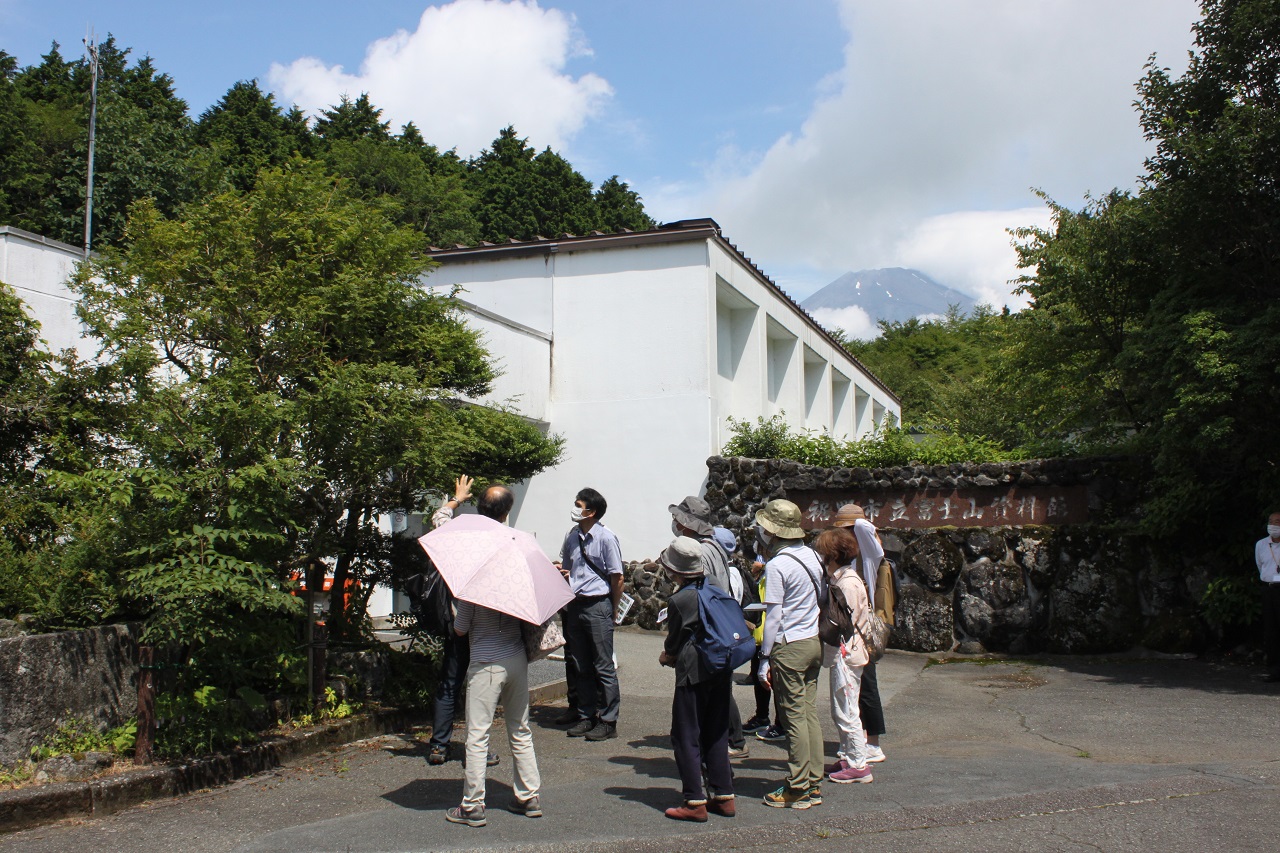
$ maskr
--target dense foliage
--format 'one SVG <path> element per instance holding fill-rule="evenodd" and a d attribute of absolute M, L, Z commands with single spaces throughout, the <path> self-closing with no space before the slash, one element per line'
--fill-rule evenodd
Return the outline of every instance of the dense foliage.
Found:
<path fill-rule="evenodd" d="M 367 631 L 362 602 L 374 585 L 413 567 L 405 541 L 381 530 L 377 519 L 394 510 L 420 510 L 462 470 L 484 479 L 522 480 L 558 461 L 562 442 L 513 412 L 464 402 L 487 393 L 493 374 L 476 332 L 466 325 L 452 297 L 425 292 L 417 283 L 429 264 L 421 232 L 397 223 L 395 203 L 368 197 L 312 162 L 296 159 L 258 173 L 250 190 L 227 189 L 166 216 L 151 199 L 135 203 L 120 248 L 105 248 L 77 273 L 78 312 L 102 350 L 92 365 L 52 359 L 35 348 L 35 330 L 10 293 L 0 292 L 5 333 L 0 339 L 0 372 L 14 379 L 3 387 L 3 483 L 0 615 L 28 612 L 46 627 L 71 627 L 124 618 L 143 620 L 143 640 L 161 649 L 167 678 L 160 714 L 187 723 L 161 727 L 161 753 L 246 738 L 247 696 L 295 692 L 305 683 L 299 657 L 301 602 L 292 592 L 295 578 L 329 569 L 335 576 L 328 620 L 331 637 L 356 639 Z M 355 589 L 350 608 L 340 593 Z"/>
<path fill-rule="evenodd" d="M 366 94 L 340 100 L 311 124 L 296 107 L 284 108 L 253 81 L 240 81 L 194 121 L 185 102 L 176 96 L 172 78 L 156 69 L 149 57 L 129 65 L 129 51 L 108 37 L 99 47 L 100 71 L 95 163 L 94 246 L 120 244 L 131 204 L 148 198 L 161 215 L 174 215 L 186 202 L 206 200 L 228 189 L 248 191 L 264 168 L 280 168 L 295 157 L 315 161 L 332 175 L 348 179 L 364 198 L 386 200 L 392 220 L 420 232 L 429 244 L 439 246 L 625 229 L 642 230 L 655 226 L 636 193 L 614 175 L 597 188 L 550 148 L 537 152 L 510 127 L 501 130 L 491 148 L 468 160 L 426 142 L 412 122 L 395 134 Z M 91 70 L 86 59 L 66 60 L 55 43 L 39 63 L 19 69 L 17 59 L 0 50 L 0 222 L 76 245 L 82 245 Z"/>
<path fill-rule="evenodd" d="M 1244 613 L 1254 574 L 1251 548 L 1268 513 L 1280 506 L 1280 419 L 1280 304 L 1275 297 L 1280 262 L 1280 5 L 1273 0 L 1204 0 L 1190 66 L 1177 80 L 1152 60 L 1138 86 L 1141 126 L 1154 147 L 1137 192 L 1111 191 L 1074 210 L 1051 200 L 1052 226 L 1016 233 L 1028 309 L 1011 315 L 990 314 L 882 325 L 882 336 L 874 342 L 849 344 L 854 353 L 904 396 L 904 417 L 913 422 L 944 423 L 997 440 L 1007 452 L 1023 455 L 1104 452 L 1138 453 L 1150 458 L 1154 474 L 1141 525 L 1144 531 L 1172 544 L 1213 517 L 1212 535 L 1197 538 L 1198 555 L 1223 576 L 1208 587 L 1206 614 Z"/>
<path fill-rule="evenodd" d="M 1249 568 L 1248 542 L 1259 537 L 1266 513 L 1280 505 L 1280 484 L 1275 475 L 1280 426 L 1275 416 L 1280 399 L 1280 303 L 1276 299 L 1276 271 L 1280 266 L 1280 6 L 1271 0 L 1205 0 L 1189 68 L 1178 80 L 1152 62 L 1138 87 L 1142 127 L 1155 146 L 1138 193 L 1114 192 L 1076 212 L 1054 204 L 1052 229 L 1023 231 L 1019 247 L 1034 323 L 1015 350 L 1027 370 L 1022 379 L 1049 403 L 1031 428 L 1070 430 L 1082 436 L 1123 441 L 1152 457 L 1157 477 L 1146 523 L 1153 535 L 1172 536 L 1203 520 L 1206 510 L 1225 510 L 1213 536 L 1228 564 Z"/>
<path fill-rule="evenodd" d="M 722 449 L 723 455 L 763 459 L 787 459 L 821 467 L 859 467 L 872 468 L 918 464 L 937 465 L 958 462 L 988 462 L 1008 460 L 1010 456 L 995 442 L 985 437 L 935 429 L 904 428 L 887 422 L 862 439 L 847 441 L 836 440 L 829 433 L 791 429 L 782 413 L 766 419 L 760 416 L 755 423 L 729 418 L 732 436 Z"/>

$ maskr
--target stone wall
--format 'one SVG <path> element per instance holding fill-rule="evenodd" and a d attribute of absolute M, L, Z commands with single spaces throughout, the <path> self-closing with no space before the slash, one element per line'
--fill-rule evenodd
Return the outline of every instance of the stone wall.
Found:
<path fill-rule="evenodd" d="M 89 719 L 104 729 L 121 724 L 136 712 L 138 664 L 136 639 L 130 626 L 116 625 L 70 632 L 29 635 L 0 640 L 0 765 L 9 765 L 29 757 L 31 748 L 39 744 L 61 724 L 72 718 Z"/>
<path fill-rule="evenodd" d="M 1200 647 L 1207 634 L 1195 607 L 1208 580 L 1207 569 L 1179 550 L 1166 550 L 1132 531 L 1145 478 L 1140 463 L 1130 459 L 1050 460 L 1003 464 L 970 464 L 872 469 L 824 469 L 788 461 L 711 457 L 706 495 L 716 524 L 730 528 L 749 551 L 752 540 L 749 529 L 756 511 L 771 499 L 813 493 L 887 495 L 915 489 L 990 489 L 993 496 L 1012 485 L 1082 487 L 1088 495 L 1088 521 L 1082 524 L 914 529 L 895 529 L 885 522 L 879 526 L 888 557 L 894 562 L 899 589 L 898 621 L 890 641 L 893 647 L 917 651 L 1097 653 L 1124 650 L 1136 645 L 1167 651 L 1184 651 Z M 628 565 L 628 583 L 640 600 L 635 623 L 649 628 L 669 589 L 651 562 Z"/>

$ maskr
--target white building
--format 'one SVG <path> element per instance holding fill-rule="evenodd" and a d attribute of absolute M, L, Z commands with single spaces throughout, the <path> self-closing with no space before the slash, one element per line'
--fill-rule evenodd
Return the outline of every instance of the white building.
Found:
<path fill-rule="evenodd" d="M 548 554 L 558 554 L 576 492 L 585 485 L 598 489 L 610 503 L 604 522 L 619 535 L 625 559 L 654 558 L 671 539 L 669 505 L 705 488 L 706 461 L 731 437 L 727 418 L 752 421 L 781 412 L 793 427 L 828 431 L 839 439 L 863 436 L 889 416 L 901 419 L 900 399 L 857 361 L 723 235 L 713 219 L 675 222 L 649 231 L 461 247 L 432 252 L 440 266 L 423 279 L 426 286 L 448 293 L 454 287 L 502 372 L 487 400 L 512 400 L 520 412 L 566 438 L 565 460 L 518 489 L 512 524 L 535 533 Z"/>
<path fill-rule="evenodd" d="M 41 324 L 40 335 L 49 350 L 55 353 L 67 348 L 79 348 L 81 358 L 89 358 L 97 351 L 92 345 L 84 346 L 82 327 L 75 313 L 76 295 L 68 285 L 77 264 L 84 256 L 83 249 L 9 226 L 0 226 L 0 281 L 10 286 L 27 305 L 29 314 Z"/>

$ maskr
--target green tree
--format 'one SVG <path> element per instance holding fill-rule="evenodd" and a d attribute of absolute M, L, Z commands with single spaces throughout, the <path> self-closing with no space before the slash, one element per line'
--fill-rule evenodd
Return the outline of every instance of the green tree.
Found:
<path fill-rule="evenodd" d="M 1072 409 L 1063 420 L 1064 427 L 1129 435 L 1128 444 L 1152 455 L 1157 481 L 1144 523 L 1150 531 L 1167 537 L 1187 529 L 1210 508 L 1238 507 L 1222 518 L 1213 535 L 1227 565 L 1247 566 L 1247 548 L 1268 509 L 1280 504 L 1280 484 L 1274 476 L 1280 433 L 1274 414 L 1280 401 L 1280 306 L 1274 298 L 1275 271 L 1280 263 L 1280 105 L 1280 6 L 1270 0 L 1203 0 L 1203 19 L 1195 25 L 1196 45 L 1187 72 L 1175 80 L 1153 60 L 1138 87 L 1142 127 L 1155 146 L 1137 195 L 1112 194 L 1076 214 L 1056 207 L 1053 230 L 1024 236 L 1022 261 L 1032 271 L 1025 286 L 1032 296 L 1040 342 L 1024 349 L 1045 354 L 1074 352 L 1073 362 L 1061 381 L 1076 388 L 1059 399 Z"/>
<path fill-rule="evenodd" d="M 471 183 L 479 199 L 476 214 L 480 222 L 482 239 L 491 242 L 504 242 L 509 239 L 529 240 L 543 234 L 539 231 L 540 223 L 537 199 L 537 175 L 533 162 L 535 153 L 526 140 L 518 137 L 514 127 L 508 126 L 502 130 L 491 146 L 471 162 Z"/>
<path fill-rule="evenodd" d="M 371 103 L 367 93 L 363 93 L 353 102 L 346 94 L 342 95 L 339 104 L 323 111 L 315 126 L 315 133 L 326 143 L 344 140 L 370 139 L 383 140 L 390 138 L 389 123 L 381 120 L 382 111 Z"/>
<path fill-rule="evenodd" d="M 536 179 L 535 201 L 537 209 L 538 233 L 551 237 L 566 233 L 576 235 L 586 234 L 598 228 L 598 214 L 591 182 L 577 172 L 567 160 L 548 148 L 535 157 L 533 162 Z"/>
<path fill-rule="evenodd" d="M 595 200 L 598 211 L 598 227 L 607 233 L 615 233 L 623 230 L 638 231 L 653 229 L 657 224 L 644 210 L 640 196 L 616 175 L 603 182 L 595 194 Z"/>
<path fill-rule="evenodd" d="M 312 136 L 304 116 L 296 106 L 286 113 L 276 103 L 273 94 L 262 92 L 256 80 L 238 82 L 215 104 L 204 112 L 194 127 L 193 138 L 195 143 L 212 149 L 217 160 L 226 171 L 231 186 L 242 191 L 251 187 L 259 171 L 264 168 L 281 166 L 294 156 L 307 154 L 312 146 Z"/>
<path fill-rule="evenodd" d="M 439 155 L 433 147 L 412 139 L 378 139 L 367 137 L 358 139 L 334 141 L 323 154 L 321 159 L 332 174 L 350 178 L 369 199 L 382 199 L 397 206 L 396 221 L 420 231 L 431 245 L 472 244 L 478 240 L 479 225 L 473 213 L 475 199 L 468 188 L 465 173 L 459 169 L 451 168 L 446 157 Z"/>
<path fill-rule="evenodd" d="M 105 253 L 79 276 L 83 317 L 119 374 L 112 391 L 129 408 L 127 442 L 140 463 L 126 471 L 131 515 L 146 515 L 148 529 L 134 532 L 143 555 L 134 577 L 154 605 L 191 565 L 212 565 L 264 590 L 253 616 L 281 606 L 271 591 L 291 570 L 332 559 L 336 586 L 330 622 L 340 634 L 347 629 L 340 593 L 347 578 L 367 585 L 391 545 L 375 524 L 381 512 L 421 508 L 429 489 L 443 487 L 467 462 L 479 476 L 521 479 L 555 462 L 561 445 L 512 413 L 470 407 L 458 399 L 484 394 L 492 375 L 475 333 L 464 324 L 452 299 L 423 292 L 417 281 L 426 268 L 421 234 L 393 224 L 394 207 L 362 196 L 311 166 L 300 163 L 262 173 L 251 192 L 225 192 L 175 218 L 166 218 L 149 202 L 135 207 L 127 248 Z M 488 444 L 503 452 L 478 460 L 472 451 Z M 165 623 L 164 608 L 151 607 L 152 624 Z"/>
<path fill-rule="evenodd" d="M 115 242 L 122 236 L 129 206 L 141 198 L 152 198 L 162 211 L 172 212 L 192 197 L 189 126 L 186 103 L 176 96 L 170 76 L 158 72 L 147 56 L 132 66 L 128 64 L 129 49 L 121 49 L 110 36 L 99 45 L 99 94 L 95 154 L 94 241 Z M 22 187 L 25 201 L 14 224 L 75 245 L 82 242 L 86 180 L 91 74 L 87 59 L 63 60 L 55 44 L 39 65 L 22 69 L 12 80 L 23 100 L 28 134 L 40 154 L 22 175 L 0 175 L 0 186 L 16 180 Z"/>

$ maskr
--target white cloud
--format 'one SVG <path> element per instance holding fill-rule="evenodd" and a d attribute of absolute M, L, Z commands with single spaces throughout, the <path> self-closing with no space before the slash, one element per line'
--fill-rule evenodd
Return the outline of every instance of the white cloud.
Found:
<path fill-rule="evenodd" d="M 851 337 L 861 340 L 869 340 L 878 336 L 880 332 L 876 323 L 865 310 L 858 306 L 850 306 L 837 309 L 819 308 L 811 312 L 814 320 L 827 329 L 841 329 Z"/>
<path fill-rule="evenodd" d="M 349 73 L 340 65 L 329 66 L 316 57 L 302 57 L 287 65 L 273 64 L 268 75 L 270 87 L 287 103 L 295 103 L 312 115 L 338 102 L 343 93 L 354 99 L 366 91 L 395 130 L 412 120 L 428 140 L 445 149 L 456 147 L 463 156 L 478 152 L 495 138 L 501 128 L 511 124 L 536 147 L 561 148 L 614 93 L 608 81 L 590 72 L 575 79 L 564 72 L 569 59 L 589 53 L 570 16 L 556 9 L 541 9 L 535 0 L 457 0 L 446 5 L 427 7 L 414 33 L 402 30 L 370 44 L 358 73 Z"/>
<path fill-rule="evenodd" d="M 969 211 L 928 217 L 919 221 L 896 242 L 887 255 L 887 265 L 918 268 L 940 282 L 974 296 L 977 300 L 999 308 L 1006 305 L 1015 311 L 1028 303 L 1024 296 L 1011 295 L 1012 282 L 1021 272 L 1017 267 L 1017 258 L 1011 247 L 1010 229 L 1029 226 L 1047 227 L 1051 224 L 1048 210 L 1044 206 L 1007 211 Z"/>
<path fill-rule="evenodd" d="M 842 18 L 849 33 L 844 68 L 824 83 L 806 122 L 761 154 L 725 148 L 699 194 L 680 198 L 678 189 L 655 196 L 663 213 L 683 216 L 694 210 L 717 217 L 731 238 L 769 266 L 804 266 L 836 275 L 859 268 L 909 265 L 994 304 L 1019 304 L 1006 281 L 1018 274 L 1006 227 L 1049 221 L 1031 190 L 1038 187 L 1063 204 L 1079 206 L 1085 193 L 1132 186 L 1149 149 L 1137 123 L 1134 86 L 1150 53 L 1179 74 L 1192 42 L 1190 27 L 1199 15 L 1196 0 L 988 0 L 982 3 L 947 0 L 841 0 Z"/>

